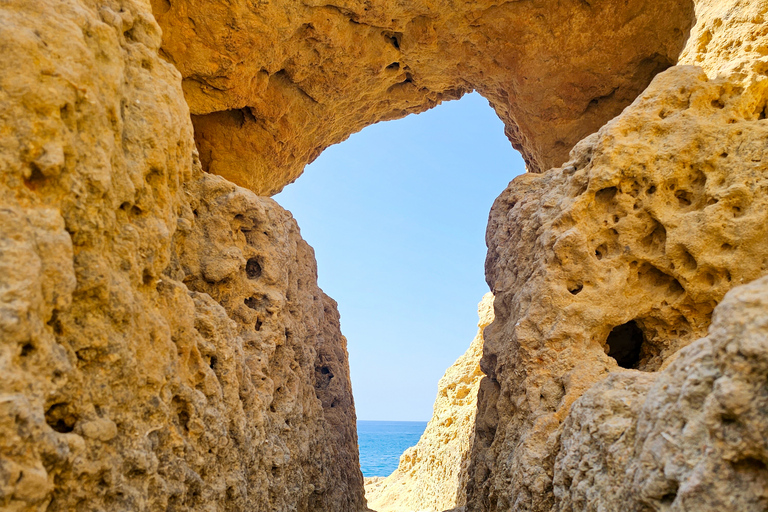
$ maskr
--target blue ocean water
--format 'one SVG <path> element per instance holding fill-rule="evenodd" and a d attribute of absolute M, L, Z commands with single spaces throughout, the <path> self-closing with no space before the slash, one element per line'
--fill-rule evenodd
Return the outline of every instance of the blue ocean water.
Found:
<path fill-rule="evenodd" d="M 364 477 L 380 476 L 385 477 L 389 475 L 397 468 L 400 456 L 408 448 L 416 444 L 427 426 L 427 422 L 373 421 L 358 421 L 357 426 L 360 455 L 360 464 Z"/>

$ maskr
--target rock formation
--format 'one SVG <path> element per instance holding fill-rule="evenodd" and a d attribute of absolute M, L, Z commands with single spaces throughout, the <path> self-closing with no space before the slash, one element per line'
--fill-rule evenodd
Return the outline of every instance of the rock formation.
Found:
<path fill-rule="evenodd" d="M 472 511 L 681 510 L 766 510 L 767 471 L 765 386 L 767 281 L 761 279 L 768 267 L 768 4 L 763 0 L 542 0 L 454 2 L 230 0 L 6 0 L 0 11 L 0 509 L 16 511 L 163 510 L 356 511 L 365 509 L 346 353 L 335 305 L 317 286 L 314 258 L 290 214 L 266 197 L 295 179 L 319 152 L 372 122 L 405 116 L 475 89 L 489 99 L 532 172 L 513 181 L 496 202 L 489 218 L 486 276 L 495 297 L 495 319 L 485 332 L 475 423 L 455 444 L 471 448 L 457 465 L 419 472 L 432 448 L 410 453 L 408 477 L 434 483 L 423 499 L 461 505 Z M 433 447 L 450 428 L 444 425 L 420 445 Z M 447 417 L 470 417 L 437 404 Z"/>
<path fill-rule="evenodd" d="M 697 7 L 697 23 L 683 57 L 704 66 L 679 65 L 658 75 L 646 91 L 619 116 L 575 147 L 570 161 L 560 168 L 516 178 L 493 206 L 487 236 L 489 247 L 486 274 L 495 295 L 496 320 L 486 331 L 482 368 L 489 378 L 481 384 L 468 502 L 473 510 L 600 510 L 582 496 L 601 494 L 617 482 L 562 478 L 558 494 L 576 493 L 567 505 L 560 503 L 555 492 L 555 461 L 570 459 L 559 437 L 573 402 L 592 386 L 623 367 L 652 373 L 667 366 L 679 350 L 706 334 L 713 310 L 729 289 L 764 275 L 768 265 L 766 157 L 768 84 L 766 80 L 768 41 L 764 15 L 768 13 L 768 5 L 761 2 L 700 2 Z M 655 497 L 650 509 L 687 507 L 671 491 Z M 728 62 L 709 57 L 709 52 L 727 52 Z M 653 377 L 636 377 L 627 393 Z M 655 453 L 659 460 L 677 455 L 669 450 Z M 616 409 L 608 395 L 602 405 Z M 720 464 L 714 451 L 708 464 Z"/>
<path fill-rule="evenodd" d="M 495 0 L 408 2 L 385 0 L 344 0 L 336 3 L 238 0 L 152 0 L 153 11 L 164 31 L 163 55 L 182 72 L 184 91 L 192 113 L 203 168 L 263 194 L 273 194 L 298 177 L 305 166 L 326 147 L 375 122 L 422 111 L 475 89 L 488 99 L 506 125 L 508 138 L 523 154 L 531 171 L 542 171 L 563 163 L 574 144 L 616 115 L 644 89 L 655 74 L 675 63 L 693 22 L 693 1 L 659 2 L 590 0 L 500 2 Z"/>
<path fill-rule="evenodd" d="M 266 511 L 361 510 L 364 505 L 346 353 L 334 302 L 318 289 L 313 251 L 301 239 L 294 219 L 274 202 L 201 171 L 178 72 L 158 55 L 162 34 L 144 1 L 14 0 L 0 6 L 0 163 L 0 509 L 12 511 L 262 510 Z"/>
<path fill-rule="evenodd" d="M 477 392 L 483 375 L 479 366 L 483 345 L 483 331 L 493 320 L 493 294 L 487 293 L 478 305 L 479 320 L 477 333 L 469 348 L 446 372 L 439 382 L 433 415 L 417 445 L 406 450 L 402 456 L 397 470 L 387 478 L 366 478 L 366 497 L 369 507 L 379 512 L 404 512 L 421 511 L 438 512 L 464 506 L 467 475 L 469 463 L 468 457 L 472 441 L 477 407 Z"/>

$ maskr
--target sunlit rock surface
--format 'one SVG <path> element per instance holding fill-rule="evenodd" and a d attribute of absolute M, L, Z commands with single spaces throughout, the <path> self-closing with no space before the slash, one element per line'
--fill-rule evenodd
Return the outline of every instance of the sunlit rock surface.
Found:
<path fill-rule="evenodd" d="M 396 470 L 387 478 L 366 478 L 366 497 L 369 507 L 377 512 L 442 511 L 464 506 L 469 452 L 472 441 L 477 407 L 477 393 L 482 375 L 479 365 L 483 347 L 483 331 L 493 320 L 493 294 L 487 293 L 478 306 L 479 321 L 477 333 L 469 348 L 446 372 L 439 382 L 433 415 L 417 445 L 405 451 Z"/>
<path fill-rule="evenodd" d="M 183 76 L 183 88 L 192 113 L 203 168 L 262 194 L 274 194 L 301 174 L 304 167 L 326 147 L 373 123 L 422 111 L 476 89 L 488 99 L 506 125 L 506 133 L 535 173 L 563 163 L 574 144 L 616 115 L 644 89 L 655 74 L 676 63 L 693 21 L 693 1 L 668 2 L 593 0 L 499 2 L 495 0 L 409 2 L 345 0 L 337 3 L 280 1 L 152 0 L 153 10 L 164 32 L 162 55 L 177 66 Z"/>
<path fill-rule="evenodd" d="M 268 510 L 362 510 L 363 496 L 344 337 L 340 334 L 335 304 L 317 287 L 314 257 L 289 213 L 272 201 L 201 171 L 178 72 L 158 55 L 162 35 L 146 3 L 129 1 L 17 0 L 0 5 L 0 293 L 0 509 L 10 511 Z"/>
<path fill-rule="evenodd" d="M 559 437 L 574 401 L 593 385 L 624 367 L 653 373 L 667 367 L 681 349 L 706 334 L 713 310 L 729 289 L 765 275 L 768 262 L 768 173 L 766 106 L 768 102 L 766 4 L 759 2 L 703 2 L 697 7 L 698 21 L 684 54 L 686 60 L 705 63 L 704 69 L 681 64 L 660 74 L 630 107 L 592 136 L 577 144 L 565 166 L 540 174 L 528 174 L 515 179 L 493 206 L 487 236 L 489 246 L 486 273 L 495 295 L 496 321 L 487 329 L 482 367 L 489 379 L 481 384 L 468 502 L 476 510 L 610 510 L 613 506 L 594 507 L 584 496 L 607 493 L 619 483 L 587 477 L 571 481 L 564 475 L 555 488 L 555 461 L 573 459 Z M 686 498 L 669 493 L 656 496 L 651 508 L 686 507 Z M 678 454 L 673 444 L 657 446 L 656 460 L 673 462 Z M 703 445 L 710 466 L 720 463 L 718 452 Z M 707 56 L 710 50 L 736 60 L 722 62 Z M 627 394 L 637 393 L 644 377 L 637 377 Z M 697 504 L 695 510 L 718 510 L 716 500 L 709 505 Z M 639 406 L 641 396 L 628 398 L 627 408 Z M 556 497 L 571 492 L 577 496 L 561 503 Z M 616 408 L 607 395 L 603 405 Z M 735 27 L 722 28 L 731 19 Z"/>
<path fill-rule="evenodd" d="M 417 112 L 476 88 L 490 100 L 533 173 L 516 178 L 498 199 L 489 216 L 486 276 L 495 297 L 495 321 L 486 329 L 480 365 L 479 386 L 476 411 L 463 410 L 455 429 L 439 423 L 403 461 L 405 489 L 426 481 L 420 507 L 464 505 L 468 511 L 694 510 L 766 510 L 766 287 L 768 206 L 768 5 L 763 0 L 435 2 L 345 1 L 338 5 L 276 1 L 152 0 L 7 0 L 0 10 L 0 509 L 15 511 L 187 510 L 212 511 L 357 511 L 365 508 L 346 352 L 334 302 L 317 287 L 314 257 L 289 213 L 265 197 L 292 181 L 321 150 L 373 122 Z M 458 454 L 435 448 L 451 432 Z M 481 179 L 483 169 L 471 169 L 467 179 Z"/>

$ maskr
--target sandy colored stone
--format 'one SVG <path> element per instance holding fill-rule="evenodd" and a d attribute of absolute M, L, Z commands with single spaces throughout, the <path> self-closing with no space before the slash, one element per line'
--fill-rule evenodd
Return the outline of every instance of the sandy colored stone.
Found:
<path fill-rule="evenodd" d="M 765 377 L 768 365 L 768 277 L 732 290 L 715 310 L 709 335 L 685 348 L 669 368 L 657 374 L 617 373 L 593 387 L 576 402 L 564 426 L 561 449 L 555 465 L 555 492 L 558 511 L 593 510 L 631 510 L 762 511 L 768 507 L 768 425 L 765 414 L 768 398 L 765 393 Z"/>
<path fill-rule="evenodd" d="M 314 257 L 290 214 L 265 197 L 292 181 L 323 148 L 376 121 L 401 117 L 476 89 L 489 99 L 534 173 L 517 178 L 495 203 L 489 220 L 487 278 L 495 296 L 495 320 L 485 331 L 474 428 L 470 407 L 455 412 L 450 389 L 435 414 L 463 420 L 434 428 L 404 461 L 409 500 L 423 482 L 423 499 L 479 511 L 630 510 L 764 510 L 766 506 L 765 281 L 728 291 L 762 276 L 768 271 L 768 81 L 768 5 L 762 0 L 697 0 L 676 2 L 590 0 L 490 2 L 318 2 L 179 0 L 8 0 L 0 8 L 0 506 L 10 511 L 241 511 L 358 511 L 365 507 L 347 358 L 335 303 L 317 287 Z M 617 350 L 609 333 L 631 321 L 642 344 L 638 353 Z M 452 433 L 459 453 L 436 449 Z M 457 374 L 479 376 L 467 358 Z"/>
<path fill-rule="evenodd" d="M 417 445 L 406 450 L 401 457 L 398 468 L 387 478 L 366 478 L 366 498 L 370 508 L 379 512 L 439 512 L 464 506 L 466 481 L 469 462 L 468 457 L 473 437 L 479 383 L 483 375 L 479 366 L 483 345 L 483 331 L 493 320 L 493 294 L 487 293 L 478 306 L 479 321 L 478 331 L 469 348 L 445 373 L 439 382 L 433 415 Z"/>
<path fill-rule="evenodd" d="M 364 508 L 346 351 L 334 302 L 317 287 L 314 257 L 291 216 L 275 203 L 201 171 L 179 73 L 158 55 L 162 35 L 146 1 L 14 0 L 0 6 L 0 335 L 0 509 L 5 511 L 358 510 Z"/>
<path fill-rule="evenodd" d="M 346 0 L 340 3 L 275 1 L 152 0 L 153 11 L 163 29 L 163 55 L 181 70 L 185 95 L 192 111 L 196 138 L 204 168 L 261 194 L 272 195 L 297 178 L 305 166 L 326 147 L 375 122 L 403 117 L 476 89 L 487 98 L 506 125 L 506 135 L 525 158 L 529 169 L 537 173 L 563 163 L 574 144 L 616 115 L 644 89 L 656 73 L 676 63 L 694 18 L 692 1 L 668 2 L 592 0 L 498 2 L 493 0 L 408 2 Z"/>
<path fill-rule="evenodd" d="M 607 342 L 612 329 L 634 320 L 644 339 L 638 358 L 629 366 L 649 373 L 667 367 L 680 349 L 706 334 L 713 310 L 729 289 L 764 275 L 768 267 L 766 155 L 768 130 L 765 114 L 768 95 L 763 51 L 742 54 L 745 62 L 707 69 L 680 65 L 661 73 L 630 107 L 592 136 L 576 145 L 567 164 L 539 175 L 529 174 L 516 178 L 493 206 L 488 231 L 487 277 L 495 295 L 496 321 L 487 329 L 482 366 L 489 379 L 481 383 L 468 503 L 473 510 L 552 510 L 556 505 L 553 481 L 555 458 L 568 458 L 567 447 L 560 447 L 560 433 L 574 401 L 593 385 L 620 369 Z M 727 12 L 738 21 L 759 7 L 766 13 L 764 2 L 732 2 L 715 9 L 707 2 L 701 4 L 695 35 L 714 21 L 705 16 Z M 604 418 L 607 430 L 626 421 L 608 390 L 600 403 L 609 410 L 592 412 L 595 426 Z M 602 481 L 580 480 L 578 494 L 611 494 L 610 477 Z M 766 50 L 766 32 L 753 25 L 748 30 L 760 36 L 754 44 Z M 573 510 L 591 510 L 584 500 L 572 500 Z M 630 409 L 643 401 L 640 395 L 627 400 Z M 686 49 L 688 59 L 707 49 Z"/>

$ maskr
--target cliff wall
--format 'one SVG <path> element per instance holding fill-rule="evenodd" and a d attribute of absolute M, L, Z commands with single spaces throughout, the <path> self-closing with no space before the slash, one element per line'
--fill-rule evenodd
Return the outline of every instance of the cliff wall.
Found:
<path fill-rule="evenodd" d="M 483 347 L 483 331 L 493 320 L 493 294 L 487 293 L 478 305 L 478 332 L 467 351 L 448 369 L 438 383 L 438 391 L 434 406 L 433 415 L 417 445 L 406 450 L 401 457 L 398 468 L 388 477 L 366 479 L 366 497 L 369 507 L 379 512 L 403 512 L 418 511 L 440 512 L 465 505 L 470 449 L 473 442 L 478 389 L 483 376 L 479 365 Z"/>
<path fill-rule="evenodd" d="M 335 303 L 317 287 L 313 252 L 301 238 L 294 219 L 274 202 L 201 171 L 179 73 L 159 56 L 161 33 L 145 1 L 15 0 L 0 5 L 0 258 L 0 509 L 9 511 L 268 510 L 361 510 L 364 506 L 345 341 L 340 333 Z"/>
<path fill-rule="evenodd" d="M 767 207 L 768 4 L 762 0 L 635 1 L 398 2 L 346 0 L 335 5 L 314 2 L 181 0 L 7 0 L 0 8 L 0 504 L 6 510 L 315 510 L 356 511 L 364 508 L 347 358 L 335 303 L 317 288 L 314 258 L 290 215 L 266 197 L 293 180 L 322 149 L 373 122 L 418 112 L 476 88 L 489 99 L 532 172 L 514 180 L 494 204 L 488 224 L 486 276 L 495 297 L 495 320 L 485 331 L 474 427 L 455 429 L 462 455 L 436 449 L 434 462 L 410 457 L 432 489 L 425 499 L 454 501 L 452 478 L 460 476 L 454 503 L 470 510 L 765 510 L 767 476 L 765 390 L 766 328 Z M 437 428 L 421 445 L 433 446 L 447 430 Z M 460 365 L 475 382 L 476 366 Z"/>

